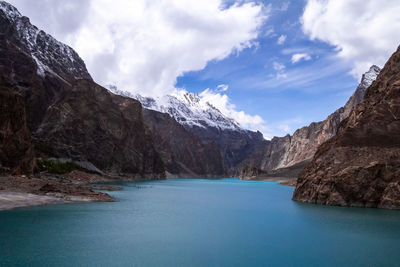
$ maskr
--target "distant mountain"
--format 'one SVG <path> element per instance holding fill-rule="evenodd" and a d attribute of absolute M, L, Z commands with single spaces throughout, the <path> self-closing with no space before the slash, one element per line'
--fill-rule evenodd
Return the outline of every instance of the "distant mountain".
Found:
<path fill-rule="evenodd" d="M 243 178 L 262 176 L 296 176 L 313 157 L 319 145 L 331 138 L 335 135 L 341 121 L 348 117 L 350 110 L 362 100 L 366 90 L 376 78 L 381 68 L 374 65 L 364 74 L 359 85 L 344 107 L 340 108 L 333 113 L 324 121 L 311 123 L 310 125 L 297 130 L 293 134 L 282 137 L 275 137 L 271 140 L 264 140 L 261 133 L 249 131 L 242 128 L 237 122 L 221 113 L 220 111 L 197 95 L 192 93 L 182 92 L 156 98 L 145 97 L 118 90 L 115 86 L 110 86 L 109 90 L 114 93 L 139 100 L 146 109 L 167 113 L 184 127 L 188 131 L 199 139 L 206 145 L 216 144 L 222 157 L 224 173 L 228 175 L 239 175 Z"/>
<path fill-rule="evenodd" d="M 185 127 L 200 127 L 205 128 L 212 127 L 221 130 L 236 130 L 238 131 L 243 130 L 235 120 L 224 115 L 218 109 L 208 102 L 204 100 L 198 95 L 193 93 L 181 91 L 173 94 L 156 98 L 146 97 L 139 95 L 134 95 L 128 92 L 120 91 L 114 86 L 109 86 L 109 90 L 115 94 L 134 98 L 141 102 L 144 108 L 157 111 L 168 114 Z"/>
<path fill-rule="evenodd" d="M 144 122 L 151 131 L 155 146 L 163 160 L 168 176 L 175 177 L 221 177 L 226 176 L 227 171 L 224 167 L 221 153 L 215 143 L 203 143 L 200 138 L 189 131 L 184 126 L 190 127 L 193 123 L 197 123 L 201 114 L 201 110 L 195 113 L 196 109 L 190 110 L 191 108 L 173 96 L 167 96 L 158 99 L 134 95 L 126 91 L 121 91 L 115 86 L 108 86 L 108 90 L 114 94 L 122 96 L 120 99 L 122 106 L 124 101 L 134 98 L 139 100 L 142 104 Z M 179 124 L 176 118 L 181 118 Z M 174 117 L 170 114 L 181 115 Z M 161 99 L 164 104 L 160 105 Z M 182 119 L 185 114 L 186 120 Z M 221 116 L 223 114 L 217 113 Z"/>
<path fill-rule="evenodd" d="M 211 147 L 217 145 L 223 168 L 223 172 L 225 176 L 239 175 L 243 162 L 259 153 L 269 141 L 265 140 L 260 132 L 255 132 L 244 129 L 233 119 L 225 115 L 210 103 L 202 99 L 199 95 L 183 91 L 157 98 L 144 97 L 140 95 L 134 95 L 130 93 L 119 90 L 114 86 L 109 86 L 109 90 L 116 94 L 134 98 L 140 101 L 145 109 L 156 111 L 168 114 L 186 129 L 190 133 L 201 141 L 204 146 Z M 205 164 L 210 164 L 209 160 L 205 159 Z M 211 161 L 215 163 L 215 156 Z"/>
<path fill-rule="evenodd" d="M 329 205 L 388 208 L 400 209 L 400 46 L 386 64 L 372 85 L 367 87 L 375 77 L 376 71 L 369 75 L 364 75 L 365 83 L 362 82 L 360 92 L 365 96 L 359 105 L 353 105 L 347 118 L 342 121 L 335 136 L 320 146 L 311 162 L 299 176 L 293 199 L 298 201 Z M 356 93 L 351 100 L 358 98 Z"/>
<path fill-rule="evenodd" d="M 362 77 L 361 81 L 356 90 L 344 106 L 340 108 L 330 115 L 324 121 L 311 123 L 310 125 L 296 130 L 293 135 L 288 135 L 284 137 L 274 137 L 265 148 L 261 159 L 248 159 L 242 172 L 240 177 L 247 178 L 261 176 L 279 175 L 284 176 L 288 175 L 292 176 L 296 176 L 313 157 L 319 146 L 326 141 L 335 136 L 338 128 L 341 122 L 348 117 L 350 112 L 355 106 L 361 102 L 367 89 L 376 78 L 380 71 L 379 67 L 373 65 Z"/>

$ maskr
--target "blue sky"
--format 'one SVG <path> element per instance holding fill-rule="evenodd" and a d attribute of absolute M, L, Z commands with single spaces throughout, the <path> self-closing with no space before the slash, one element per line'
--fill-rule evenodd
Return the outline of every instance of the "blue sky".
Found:
<path fill-rule="evenodd" d="M 174 93 L 177 89 L 198 93 L 226 115 L 235 119 L 245 128 L 263 132 L 265 137 L 282 136 L 314 121 L 322 120 L 345 103 L 357 86 L 362 75 L 373 63 L 381 67 L 400 44 L 400 6 L 397 0 L 378 1 L 374 0 L 217 0 L 65 0 L 61 1 L 45 0 L 6 0 L 13 4 L 37 26 L 75 49 L 82 58 L 95 81 L 104 86 L 112 84 L 123 90 L 148 96 L 156 96 Z"/>
<path fill-rule="evenodd" d="M 263 25 L 260 36 L 255 40 L 258 45 L 233 54 L 221 61 L 210 61 L 202 71 L 188 72 L 178 78 L 177 86 L 187 90 L 199 93 L 206 88 L 214 89 L 220 84 L 227 84 L 229 88 L 226 93 L 239 110 L 244 110 L 250 114 L 259 114 L 267 123 L 274 135 L 284 135 L 285 131 L 278 128 L 287 125 L 291 134 L 297 128 L 307 125 L 312 122 L 325 119 L 328 115 L 344 104 L 358 85 L 359 79 L 350 74 L 351 67 L 338 57 L 335 47 L 326 43 L 316 40 L 312 41 L 302 31 L 300 21 L 305 5 L 305 1 L 291 1 L 285 11 L 286 2 L 278 1 L 264 1 L 264 5 L 272 5 L 269 17 Z M 292 56 L 297 53 L 307 53 L 312 59 L 292 63 Z M 287 39 L 279 45 L 278 40 L 283 34 Z M 276 63 L 279 67 L 277 71 Z"/>

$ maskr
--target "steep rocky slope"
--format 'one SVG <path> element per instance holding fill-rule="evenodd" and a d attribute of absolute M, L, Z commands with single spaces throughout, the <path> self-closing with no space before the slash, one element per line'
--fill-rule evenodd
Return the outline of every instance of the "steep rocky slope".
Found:
<path fill-rule="evenodd" d="M 220 175 L 223 168 L 222 173 L 226 176 L 238 175 L 246 160 L 251 159 L 256 160 L 261 158 L 262 152 L 269 141 L 265 140 L 260 132 L 255 132 L 243 129 L 236 121 L 220 112 L 219 110 L 196 94 L 183 91 L 157 98 L 143 97 L 139 95 L 132 95 L 127 92 L 123 92 L 112 86 L 109 90 L 115 93 L 138 99 L 146 109 L 167 113 L 186 129 L 192 136 L 201 141 L 202 145 L 196 144 L 191 148 L 195 151 L 200 151 L 199 148 L 202 147 L 201 151 L 206 150 L 207 157 L 196 153 L 197 160 L 208 166 L 204 169 L 210 171 L 209 175 Z M 169 136 L 165 136 L 164 140 L 168 140 Z M 212 156 L 211 152 L 218 153 Z"/>
<path fill-rule="evenodd" d="M 150 129 L 152 134 L 156 149 L 160 154 L 167 170 L 172 176 L 189 177 L 211 177 L 216 176 L 223 177 L 225 173 L 222 162 L 222 158 L 216 145 L 211 143 L 207 144 L 202 143 L 198 137 L 188 131 L 171 117 L 168 114 L 146 109 L 143 109 L 144 120 Z"/>
<path fill-rule="evenodd" d="M 195 126 L 191 127 L 187 127 L 188 130 L 200 138 L 204 144 L 217 144 L 223 161 L 224 168 L 228 176 L 234 176 L 239 175 L 241 170 L 245 166 L 245 162 L 250 161 L 255 162 L 260 160 L 264 150 L 269 145 L 269 141 L 264 139 L 262 134 L 259 132 L 255 132 L 244 130 L 219 129 L 214 127 L 208 127 L 204 128 L 202 127 Z"/>
<path fill-rule="evenodd" d="M 243 178 L 255 176 L 269 176 L 278 173 L 286 177 L 285 170 L 290 170 L 290 175 L 295 175 L 301 171 L 307 162 L 311 161 L 318 147 L 323 143 L 331 138 L 335 135 L 341 121 L 348 117 L 352 108 L 362 101 L 366 90 L 376 78 L 380 71 L 380 68 L 374 65 L 363 75 L 359 85 L 354 93 L 347 102 L 344 107 L 340 108 L 330 115 L 324 121 L 311 123 L 309 126 L 296 130 L 292 136 L 288 135 L 284 137 L 274 137 L 266 147 L 261 161 L 256 162 L 252 159 L 248 160 L 247 165 L 243 170 L 241 174 Z"/>
<path fill-rule="evenodd" d="M 3 172 L 11 172 L 15 174 L 20 174 L 25 173 L 30 174 L 33 172 L 34 164 L 34 155 L 33 144 L 31 138 L 31 136 L 26 124 L 26 119 L 24 98 L 19 94 L 4 87 L 0 86 L 0 174 Z"/>
<path fill-rule="evenodd" d="M 154 147 L 150 132 L 146 130 L 142 117 L 142 111 L 140 103 L 132 99 L 125 101 L 123 105 L 119 104 L 117 99 L 100 86 L 89 80 L 77 80 L 73 86 L 60 101 L 49 107 L 45 118 L 35 133 L 36 138 L 51 148 L 50 155 L 59 158 L 68 158 L 90 162 L 103 171 L 111 174 L 124 175 L 136 174 L 144 177 L 161 175 L 164 169 L 160 158 Z M 50 151 L 40 151 L 45 154 Z"/>
<path fill-rule="evenodd" d="M 216 110 L 213 106 L 208 106 L 210 112 L 200 109 L 194 110 L 178 99 L 177 97 L 168 95 L 164 97 L 157 99 L 141 96 L 118 90 L 116 86 L 109 86 L 108 90 L 118 96 L 122 103 L 134 98 L 140 100 L 143 106 L 143 115 L 144 121 L 150 130 L 153 138 L 156 149 L 161 156 L 169 176 L 174 177 L 221 177 L 226 176 L 227 171 L 224 167 L 222 157 L 217 145 L 213 142 L 205 143 L 197 136 L 190 132 L 185 126 L 194 124 L 199 125 L 208 125 L 202 118 L 207 117 L 206 120 L 214 125 L 219 125 L 218 121 L 212 121 L 217 117 L 221 121 L 225 119 L 221 113 L 216 114 Z M 232 120 L 226 119 L 225 124 L 221 122 L 220 127 L 229 126 Z M 195 97 L 195 94 L 186 94 L 189 96 Z M 212 114 L 208 116 L 204 114 Z M 174 114 L 175 116 L 169 115 Z"/>
<path fill-rule="evenodd" d="M 30 24 L 29 19 L 23 16 L 12 6 L 4 1 L 0 1 L 0 81 L 4 87 L 20 94 L 25 98 L 27 122 L 29 129 L 33 136 L 36 150 L 39 156 L 50 157 L 63 157 L 81 161 L 87 161 L 104 171 L 111 174 L 150 178 L 159 178 L 164 176 L 164 167 L 161 159 L 154 146 L 151 134 L 147 129 L 143 122 L 140 103 L 132 99 L 121 106 L 107 90 L 94 83 L 87 71 L 84 63 L 73 49 L 59 42 L 49 35 Z"/>
<path fill-rule="evenodd" d="M 400 208 L 400 47 L 391 57 L 377 78 L 367 90 L 361 104 L 353 107 L 348 118 L 342 121 L 335 136 L 320 146 L 312 161 L 299 176 L 297 186 L 293 196 L 294 200 L 319 204 L 349 206 L 392 208 Z"/>

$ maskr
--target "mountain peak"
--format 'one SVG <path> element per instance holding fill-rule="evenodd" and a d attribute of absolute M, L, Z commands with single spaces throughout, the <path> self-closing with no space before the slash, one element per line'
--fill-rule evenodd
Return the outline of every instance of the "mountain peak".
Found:
<path fill-rule="evenodd" d="M 194 93 L 183 91 L 177 91 L 173 93 L 173 97 L 174 96 L 181 101 L 184 102 L 189 105 L 195 105 L 199 103 L 200 103 L 201 99 L 199 95 Z"/>
<path fill-rule="evenodd" d="M 48 74 L 54 75 L 60 77 L 66 82 L 70 82 L 76 79 L 92 79 L 86 68 L 86 65 L 76 52 L 70 47 L 60 42 L 51 36 L 30 23 L 30 19 L 22 15 L 15 7 L 8 3 L 0 0 L 0 19 L 2 25 L 10 25 L 4 28 L 2 33 L 20 49 L 31 56 L 36 62 L 38 75 L 43 77 Z"/>
<path fill-rule="evenodd" d="M 126 91 L 119 90 L 116 86 L 111 86 L 107 86 L 109 91 L 115 94 L 131 98 L 137 99 L 142 105 L 145 108 L 168 114 L 185 127 L 196 127 L 205 128 L 209 127 L 221 130 L 228 130 L 239 131 L 243 130 L 235 120 L 225 115 L 210 103 L 204 100 L 197 94 L 184 91 L 177 91 L 172 94 L 154 98 L 141 96 L 140 94 L 134 95 Z"/>
<path fill-rule="evenodd" d="M 361 81 L 356 90 L 347 102 L 344 107 L 343 113 L 339 116 L 341 116 L 341 120 L 348 117 L 353 107 L 360 103 L 363 99 L 366 91 L 367 89 L 376 79 L 381 70 L 378 66 L 374 65 L 372 65 L 369 70 L 362 75 Z"/>
<path fill-rule="evenodd" d="M 377 77 L 381 70 L 382 69 L 375 65 L 372 65 L 369 70 L 365 73 L 363 75 L 361 80 L 361 84 L 362 84 L 367 87 L 369 87 L 372 83 L 372 82 L 376 80 Z"/>

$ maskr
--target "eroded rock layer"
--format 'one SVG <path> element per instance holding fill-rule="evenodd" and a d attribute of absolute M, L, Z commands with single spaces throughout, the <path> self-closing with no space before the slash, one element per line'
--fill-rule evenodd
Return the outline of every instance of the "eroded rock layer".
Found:
<path fill-rule="evenodd" d="M 373 84 L 367 89 L 363 101 L 352 109 L 348 118 L 341 123 L 336 135 L 318 148 L 317 152 L 312 161 L 299 176 L 297 186 L 293 196 L 294 200 L 313 203 L 331 205 L 371 207 L 388 208 L 400 208 L 400 50 L 398 49 L 389 60 Z"/>
<path fill-rule="evenodd" d="M 241 175 L 244 179 L 255 176 L 269 176 L 278 174 L 285 176 L 297 175 L 303 168 L 313 157 L 320 145 L 334 136 L 341 122 L 348 117 L 352 108 L 361 102 L 367 89 L 376 78 L 380 71 L 379 67 L 374 65 L 363 75 L 359 85 L 354 93 L 347 102 L 344 107 L 339 108 L 325 119 L 324 121 L 311 123 L 310 125 L 296 130 L 293 135 L 288 135 L 284 137 L 275 137 L 265 146 L 261 161 L 253 157 L 247 160 L 247 167 L 243 168 Z"/>

